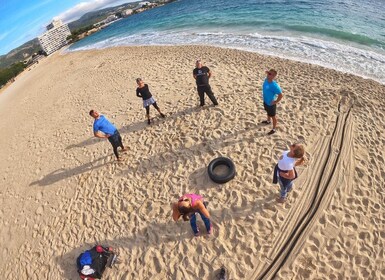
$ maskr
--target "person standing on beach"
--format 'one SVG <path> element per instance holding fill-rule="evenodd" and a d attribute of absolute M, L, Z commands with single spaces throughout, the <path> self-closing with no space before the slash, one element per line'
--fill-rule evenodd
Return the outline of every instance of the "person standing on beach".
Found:
<path fill-rule="evenodd" d="M 273 179 L 273 183 L 275 184 L 279 183 L 280 187 L 280 196 L 276 198 L 278 203 L 284 203 L 287 199 L 288 192 L 292 190 L 293 185 L 293 181 L 298 177 L 295 167 L 301 165 L 305 162 L 305 150 L 302 144 L 291 144 L 289 150 L 283 152 L 276 165 L 274 169 Z"/>
<path fill-rule="evenodd" d="M 275 79 L 277 75 L 277 71 L 273 69 L 268 70 L 270 71 L 266 71 L 267 76 L 263 83 L 262 89 L 263 91 L 263 102 L 264 108 L 267 113 L 267 120 L 261 122 L 264 124 L 270 124 L 273 120 L 273 126 L 272 130 L 267 134 L 269 135 L 274 134 L 276 131 L 277 122 L 276 111 L 277 104 L 280 102 L 283 96 L 282 91 Z"/>
<path fill-rule="evenodd" d="M 151 93 L 150 93 L 148 85 L 144 83 L 144 82 L 141 78 L 137 78 L 136 81 L 138 86 L 136 90 L 136 94 L 137 96 L 142 98 L 143 100 L 143 106 L 146 110 L 146 115 L 148 124 L 151 124 L 150 115 L 150 105 L 153 105 L 155 108 L 159 113 L 162 118 L 165 118 L 165 114 L 163 114 L 157 104 L 155 99 L 153 98 Z"/>
<path fill-rule="evenodd" d="M 206 93 L 214 105 L 214 106 L 218 105 L 217 99 L 215 98 L 214 94 L 211 89 L 211 87 L 209 84 L 209 80 L 212 75 L 212 73 L 208 67 L 202 65 L 202 64 L 201 60 L 197 60 L 196 63 L 196 67 L 193 71 L 193 76 L 196 81 L 197 89 L 200 100 L 200 106 L 205 106 L 204 95 Z"/>
<path fill-rule="evenodd" d="M 198 213 L 201 217 L 204 222 L 207 232 L 210 235 L 212 232 L 212 227 L 210 219 L 210 215 L 206 207 L 206 204 L 202 196 L 195 194 L 186 194 L 179 198 L 178 202 L 172 204 L 172 208 L 173 212 L 172 215 L 174 221 L 177 221 L 182 215 L 184 221 L 189 221 L 195 236 L 199 236 L 199 231 L 198 227 L 196 223 L 196 214 Z"/>
<path fill-rule="evenodd" d="M 113 124 L 107 120 L 104 115 L 99 114 L 96 110 L 90 110 L 89 115 L 93 117 L 94 118 L 94 122 L 93 126 L 94 136 L 98 138 L 107 138 L 108 140 L 111 144 L 113 148 L 114 153 L 118 161 L 121 161 L 121 158 L 119 156 L 117 148 L 121 147 L 122 151 L 127 151 L 127 148 L 124 147 L 122 143 L 122 139 L 119 132 Z"/>

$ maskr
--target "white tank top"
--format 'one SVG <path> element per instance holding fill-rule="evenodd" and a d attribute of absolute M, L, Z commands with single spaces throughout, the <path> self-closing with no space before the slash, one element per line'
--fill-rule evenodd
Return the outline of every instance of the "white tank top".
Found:
<path fill-rule="evenodd" d="M 295 166 L 296 158 L 292 158 L 287 155 L 289 152 L 289 150 L 285 151 L 284 151 L 278 162 L 278 168 L 281 170 L 287 170 L 285 171 L 293 170 Z"/>

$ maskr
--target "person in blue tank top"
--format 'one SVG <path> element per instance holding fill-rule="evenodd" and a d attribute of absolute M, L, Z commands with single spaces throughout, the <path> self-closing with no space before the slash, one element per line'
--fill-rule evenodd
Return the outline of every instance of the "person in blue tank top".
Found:
<path fill-rule="evenodd" d="M 90 116 L 94 118 L 94 122 L 93 126 L 94 136 L 98 138 L 107 138 L 108 140 L 111 144 L 113 148 L 114 153 L 118 161 L 121 161 L 121 157 L 120 159 L 117 148 L 121 147 L 122 151 L 127 151 L 127 148 L 124 147 L 122 143 L 122 139 L 120 135 L 120 134 L 114 125 L 110 122 L 108 120 L 104 115 L 100 115 L 96 110 L 92 110 L 89 112 Z"/>
<path fill-rule="evenodd" d="M 276 110 L 276 106 L 281 100 L 283 96 L 282 91 L 278 83 L 274 80 L 277 75 L 277 71 L 273 69 L 268 70 L 270 71 L 266 71 L 267 76 L 264 82 L 262 87 L 263 93 L 263 102 L 264 108 L 267 113 L 267 120 L 261 122 L 264 124 L 270 124 L 272 119 L 273 124 L 273 128 L 268 134 L 270 135 L 275 133 L 277 124 Z"/>

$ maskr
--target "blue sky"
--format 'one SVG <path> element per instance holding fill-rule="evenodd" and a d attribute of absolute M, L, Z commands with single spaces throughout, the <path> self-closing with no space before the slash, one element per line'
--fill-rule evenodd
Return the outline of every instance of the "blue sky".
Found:
<path fill-rule="evenodd" d="M 58 18 L 63 20 L 63 22 L 67 23 L 77 19 L 84 14 L 90 11 L 99 9 L 111 6 L 115 6 L 123 3 L 134 2 L 138 0 L 0 0 L 0 55 L 6 54 L 13 49 L 34 38 L 42 34 L 45 30 L 45 26 L 49 24 L 53 18 Z"/>

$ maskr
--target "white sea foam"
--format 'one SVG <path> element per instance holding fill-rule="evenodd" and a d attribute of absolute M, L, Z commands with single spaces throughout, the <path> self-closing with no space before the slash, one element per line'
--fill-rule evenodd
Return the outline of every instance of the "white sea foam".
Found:
<path fill-rule="evenodd" d="M 220 32 L 206 32 L 181 31 L 177 32 L 147 32 L 143 34 L 126 35 L 126 36 L 110 38 L 106 40 L 71 49 L 70 51 L 86 50 L 91 49 L 99 49 L 117 46 L 150 45 L 175 45 L 198 44 L 210 45 L 240 49 L 310 63 L 372 79 L 385 84 L 385 54 L 342 44 L 342 43 L 307 37 L 274 36 L 256 33 L 243 34 Z"/>

